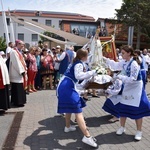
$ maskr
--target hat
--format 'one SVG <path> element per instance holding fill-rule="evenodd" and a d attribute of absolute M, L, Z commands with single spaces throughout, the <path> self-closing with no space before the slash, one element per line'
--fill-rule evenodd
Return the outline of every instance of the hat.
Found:
<path fill-rule="evenodd" d="M 0 51 L 0 55 L 3 56 L 1 55 L 5 55 L 4 51 Z"/>
<path fill-rule="evenodd" d="M 29 51 L 26 47 L 25 50 L 25 52 L 28 52 Z"/>
<path fill-rule="evenodd" d="M 58 45 L 55 47 L 59 49 L 62 47 Z"/>

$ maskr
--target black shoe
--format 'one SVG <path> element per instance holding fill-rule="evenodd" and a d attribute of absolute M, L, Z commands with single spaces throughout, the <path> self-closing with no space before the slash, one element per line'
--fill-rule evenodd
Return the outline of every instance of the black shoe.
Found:
<path fill-rule="evenodd" d="M 39 87 L 35 88 L 40 91 L 43 89 Z"/>
<path fill-rule="evenodd" d="M 27 91 L 24 92 L 28 95 L 31 94 Z"/>
<path fill-rule="evenodd" d="M 88 98 L 83 97 L 84 100 L 87 101 L 92 101 L 90 100 L 92 99 Z"/>
<path fill-rule="evenodd" d="M 92 95 L 92 97 L 99 98 L 101 98 L 97 95 Z"/>
<path fill-rule="evenodd" d="M 92 94 L 89 92 L 86 94 L 89 96 Z"/>
<path fill-rule="evenodd" d="M 17 107 L 24 107 L 24 104 L 19 104 L 21 105 L 17 105 Z"/>

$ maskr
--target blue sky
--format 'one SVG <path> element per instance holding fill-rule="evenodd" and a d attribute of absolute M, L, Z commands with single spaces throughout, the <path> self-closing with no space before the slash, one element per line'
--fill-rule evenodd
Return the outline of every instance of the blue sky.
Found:
<path fill-rule="evenodd" d="M 11 10 L 17 9 L 32 10 L 50 11 L 65 12 L 79 13 L 84 15 L 93 16 L 95 19 L 100 18 L 113 18 L 115 15 L 115 9 L 119 9 L 121 7 L 122 1 L 123 0 L 2 0 L 3 2 L 3 4 L 4 10 L 8 10 L 8 8 Z M 0 10 L 2 10 L 2 7 L 0 7 Z"/>

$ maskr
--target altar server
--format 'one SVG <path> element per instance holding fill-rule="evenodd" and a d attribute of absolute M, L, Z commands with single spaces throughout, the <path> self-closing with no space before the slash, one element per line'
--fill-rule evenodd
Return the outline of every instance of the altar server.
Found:
<path fill-rule="evenodd" d="M 9 94 L 9 90 L 8 86 L 10 83 L 9 79 L 8 70 L 4 60 L 1 55 L 0 57 L 0 110 L 3 110 L 4 111 L 8 109 L 9 108 L 10 108 Z"/>

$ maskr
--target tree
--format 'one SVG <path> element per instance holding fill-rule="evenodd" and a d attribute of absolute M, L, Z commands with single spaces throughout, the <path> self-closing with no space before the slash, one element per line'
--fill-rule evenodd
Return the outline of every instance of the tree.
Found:
<path fill-rule="evenodd" d="M 150 19 L 149 21 L 150 15 L 150 0 L 123 0 L 123 1 L 122 5 L 120 9 L 116 9 L 116 15 L 119 21 L 120 21 L 124 24 L 128 26 L 134 26 L 136 34 L 137 40 L 136 48 L 140 48 L 140 39 L 141 35 L 145 35 L 150 41 Z"/>
<path fill-rule="evenodd" d="M 6 40 L 1 37 L 0 38 L 0 51 L 5 51 L 7 47 L 6 42 Z"/>

